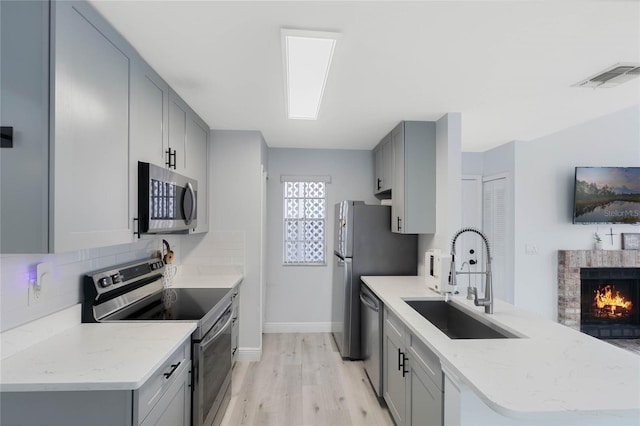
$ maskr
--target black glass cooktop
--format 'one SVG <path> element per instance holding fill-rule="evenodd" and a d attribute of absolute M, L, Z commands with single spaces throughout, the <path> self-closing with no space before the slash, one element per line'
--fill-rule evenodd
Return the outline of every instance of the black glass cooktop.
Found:
<path fill-rule="evenodd" d="M 208 313 L 212 311 L 217 304 L 228 295 L 230 289 L 226 288 L 169 288 L 145 300 L 144 306 L 119 319 L 122 320 L 200 320 Z"/>

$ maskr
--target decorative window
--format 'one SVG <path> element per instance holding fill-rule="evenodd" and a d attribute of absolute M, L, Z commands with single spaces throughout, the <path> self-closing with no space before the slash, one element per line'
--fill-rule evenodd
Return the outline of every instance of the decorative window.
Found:
<path fill-rule="evenodd" d="M 282 176 L 281 180 L 283 184 L 284 204 L 284 265 L 326 265 L 325 237 L 326 233 L 326 184 L 331 181 L 329 177 L 290 177 Z"/>

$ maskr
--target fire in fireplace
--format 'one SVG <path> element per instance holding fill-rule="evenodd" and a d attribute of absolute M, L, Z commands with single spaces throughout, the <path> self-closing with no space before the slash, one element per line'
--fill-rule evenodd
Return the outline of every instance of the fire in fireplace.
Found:
<path fill-rule="evenodd" d="M 596 337 L 609 339 L 616 338 L 640 338 L 640 311 L 637 307 L 640 303 L 640 268 L 581 268 L 581 331 Z"/>
<path fill-rule="evenodd" d="M 616 320 L 628 318 L 632 312 L 631 310 L 633 306 L 632 302 L 619 292 L 610 284 L 606 284 L 603 288 L 599 288 L 595 291 L 595 295 L 593 299 L 593 314 L 594 318 L 610 320 Z"/>

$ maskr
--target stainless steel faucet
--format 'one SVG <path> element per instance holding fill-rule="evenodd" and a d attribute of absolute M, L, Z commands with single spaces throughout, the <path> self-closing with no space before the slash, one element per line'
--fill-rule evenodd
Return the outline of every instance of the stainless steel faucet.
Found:
<path fill-rule="evenodd" d="M 469 296 L 473 296 L 475 306 L 484 306 L 486 314 L 493 314 L 493 297 L 491 267 L 491 258 L 489 242 L 486 236 L 480 231 L 474 228 L 466 227 L 456 232 L 452 239 L 451 248 L 451 284 L 455 286 L 456 284 L 456 276 L 459 274 L 480 274 L 485 275 L 485 295 L 483 299 L 478 299 L 477 290 L 475 287 L 469 287 Z M 486 266 L 485 271 L 477 272 L 470 272 L 457 271 L 455 265 L 455 246 L 457 238 L 465 232 L 472 232 L 478 234 L 482 239 L 485 245 L 487 256 Z"/>

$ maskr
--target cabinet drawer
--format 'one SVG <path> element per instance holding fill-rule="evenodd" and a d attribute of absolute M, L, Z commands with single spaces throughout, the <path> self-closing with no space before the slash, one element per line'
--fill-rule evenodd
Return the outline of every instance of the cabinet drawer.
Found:
<path fill-rule="evenodd" d="M 190 368 L 190 338 L 185 343 L 172 354 L 169 358 L 139 389 L 134 391 L 134 415 L 135 423 L 138 424 L 144 419 L 171 386 L 177 378 L 181 376 L 185 369 Z"/>
<path fill-rule="evenodd" d="M 385 321 L 384 325 L 386 334 L 394 334 L 400 341 L 404 340 L 405 330 L 403 322 L 394 314 L 392 312 L 385 308 L 384 313 L 384 317 Z"/>
<path fill-rule="evenodd" d="M 439 359 L 436 354 L 429 349 L 425 344 L 421 342 L 418 338 L 411 334 L 409 337 L 410 342 L 409 345 L 409 356 L 412 360 L 412 365 L 416 363 L 421 367 L 429 378 L 437 385 L 438 389 L 443 389 L 443 379 L 441 367 Z"/>

